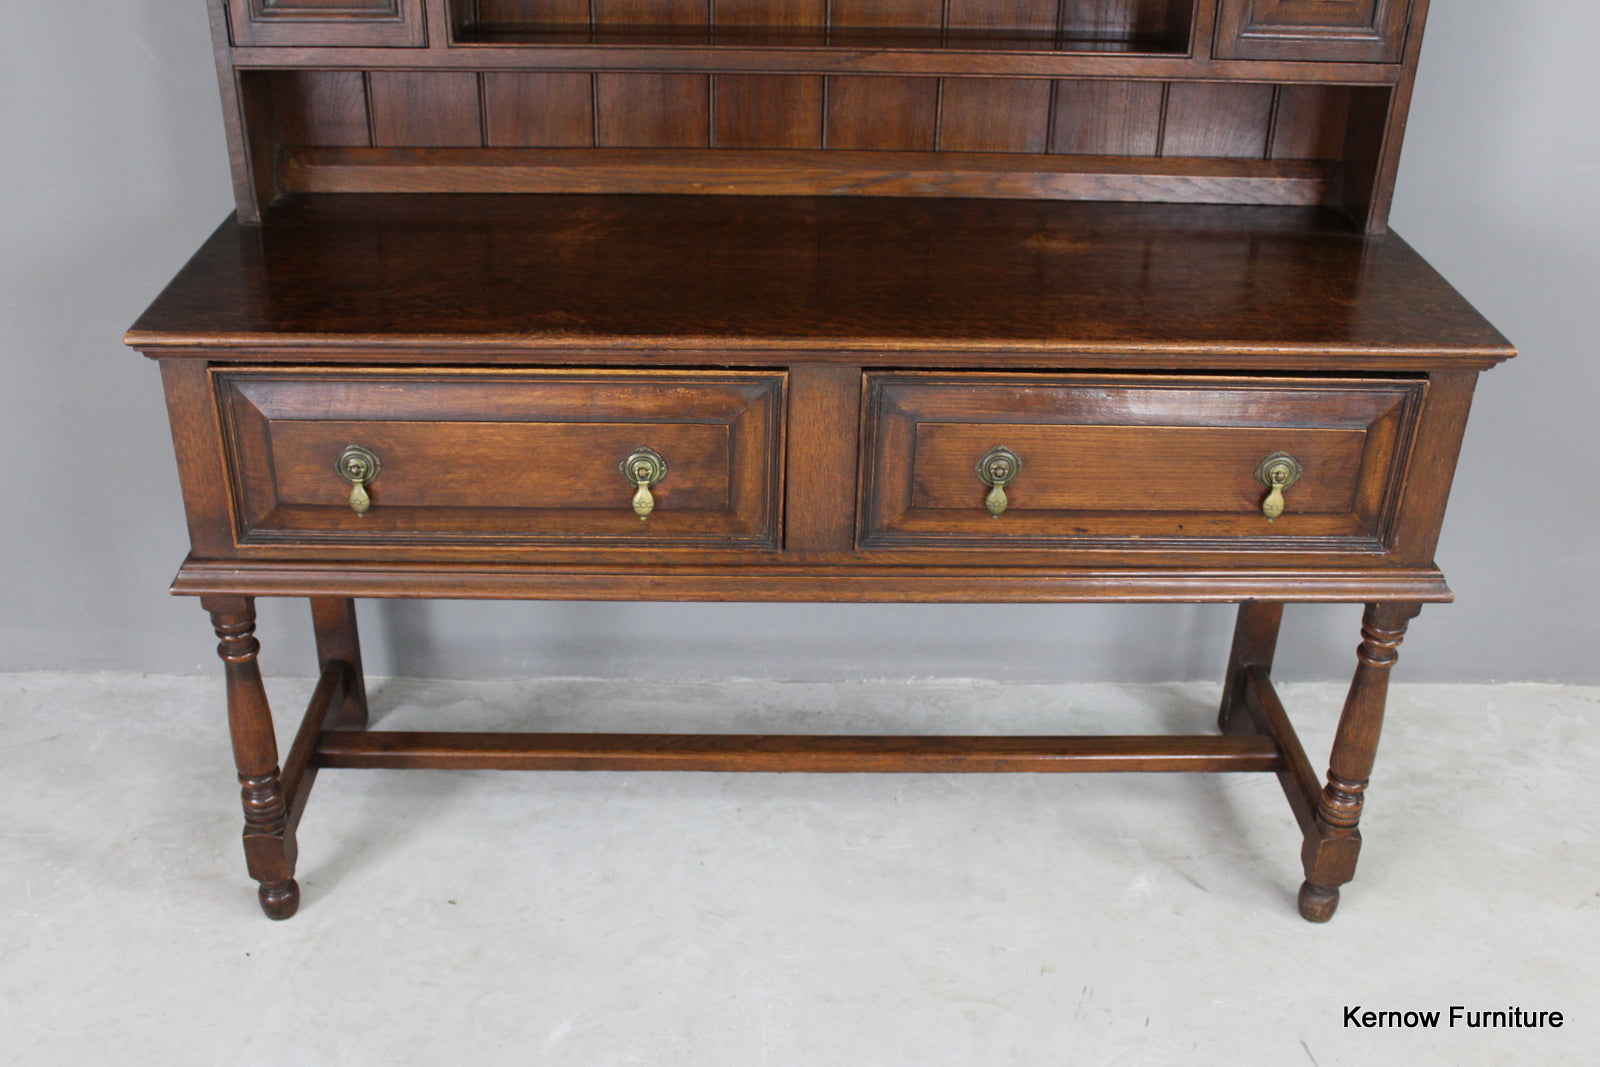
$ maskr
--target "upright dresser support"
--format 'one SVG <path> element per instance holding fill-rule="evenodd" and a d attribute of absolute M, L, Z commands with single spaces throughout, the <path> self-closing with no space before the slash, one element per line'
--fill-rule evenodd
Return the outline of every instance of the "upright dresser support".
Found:
<path fill-rule="evenodd" d="M 1325 786 L 1318 801 L 1314 837 L 1308 833 L 1303 853 L 1306 880 L 1299 893 L 1300 913 L 1313 923 L 1329 920 L 1339 901 L 1339 887 L 1353 878 L 1361 842 L 1358 826 L 1377 750 L 1387 699 L 1389 677 L 1410 620 L 1420 612 L 1422 605 L 1414 603 L 1368 604 L 1364 615 L 1356 669 L 1337 728 Z"/>
<path fill-rule="evenodd" d="M 205 597 L 201 605 L 210 613 L 225 671 L 228 717 L 244 814 L 243 842 L 249 874 L 259 882 L 260 905 L 269 918 L 285 919 L 293 915 L 299 906 L 299 887 L 293 878 L 298 849 L 289 817 L 289 803 L 279 765 L 278 748 L 271 712 L 258 663 L 260 646 L 255 636 L 256 614 L 253 597 Z"/>
<path fill-rule="evenodd" d="M 1357 824 L 1375 753 L 1387 695 L 1387 678 L 1407 622 L 1421 607 L 1414 603 L 1368 605 L 1357 667 L 1333 746 L 1327 787 L 1317 795 L 1301 744 L 1271 684 L 1270 669 L 1283 603 L 1241 603 L 1223 694 L 1222 731 L 1240 742 L 1221 746 L 1204 737 L 1081 736 L 1077 737 L 789 737 L 748 735 L 409 733 L 368 730 L 353 599 L 310 597 L 324 672 L 282 768 L 259 666 L 253 600 L 214 596 L 201 599 L 213 619 L 227 681 L 228 708 L 245 814 L 244 840 L 248 871 L 260 884 L 260 904 L 269 918 L 288 919 L 300 905 L 295 879 L 296 831 L 318 769 L 323 766 L 515 769 L 738 770 L 809 772 L 936 772 L 1276 771 L 1306 834 L 1304 859 L 1308 878 L 1299 895 L 1300 912 L 1308 921 L 1325 922 L 1338 906 L 1338 887 L 1353 878 L 1360 841 Z"/>

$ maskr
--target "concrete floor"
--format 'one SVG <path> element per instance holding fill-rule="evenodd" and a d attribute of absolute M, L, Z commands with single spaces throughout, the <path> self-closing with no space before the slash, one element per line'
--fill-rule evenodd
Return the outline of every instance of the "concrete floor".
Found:
<path fill-rule="evenodd" d="M 821 776 L 332 771 L 322 774 L 301 830 L 302 911 L 285 924 L 262 918 L 239 851 L 237 803 L 216 680 L 125 675 L 0 675 L 0 1062 L 8 1064 L 524 1064 L 597 1065 L 1378 1064 L 1592 1064 L 1600 1061 L 1600 806 L 1595 725 L 1600 688 L 1397 686 L 1367 814 L 1362 868 L 1331 925 L 1310 926 L 1295 915 L 1299 836 L 1272 776 Z M 372 689 L 381 726 L 839 731 L 1198 732 L 1214 720 L 1215 687 L 998 685 L 987 683 L 463 683 L 386 681 Z M 1349 1006 L 1370 1010 L 1561 1010 L 1562 1029 L 1362 1029 L 1344 1024 Z M 1341 694 L 1332 686 L 1284 687 L 1314 762 L 1323 761 Z M 281 712 L 304 701 L 306 681 L 271 686 Z"/>

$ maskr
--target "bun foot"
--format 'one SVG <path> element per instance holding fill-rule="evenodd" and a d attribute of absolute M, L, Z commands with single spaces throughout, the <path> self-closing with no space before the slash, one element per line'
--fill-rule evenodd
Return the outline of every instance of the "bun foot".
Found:
<path fill-rule="evenodd" d="M 1298 897 L 1298 909 L 1303 918 L 1308 921 L 1318 923 L 1327 922 L 1333 915 L 1339 903 L 1339 892 L 1338 888 L 1328 889 L 1305 882 L 1300 889 Z"/>
<path fill-rule="evenodd" d="M 266 916 L 270 919 L 279 921 L 288 919 L 296 914 L 300 900 L 300 890 L 296 881 L 291 879 L 286 882 L 260 885 L 258 894 L 261 907 Z"/>

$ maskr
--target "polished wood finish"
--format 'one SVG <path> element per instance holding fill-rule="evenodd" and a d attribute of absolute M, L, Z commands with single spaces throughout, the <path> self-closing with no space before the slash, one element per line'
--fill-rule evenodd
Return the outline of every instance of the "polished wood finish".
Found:
<path fill-rule="evenodd" d="M 263 46 L 316 46 L 417 47 L 426 44 L 421 0 L 225 0 L 234 43 L 240 47 Z"/>
<path fill-rule="evenodd" d="M 376 563 L 368 559 L 289 561 L 250 554 L 240 560 L 186 560 L 172 584 L 174 594 L 207 595 L 246 583 L 262 595 L 304 597 L 335 595 L 380 598 L 399 597 L 689 602 L 1020 603 L 1151 602 L 1227 603 L 1248 600 L 1313 603 L 1349 603 L 1377 597 L 1444 603 L 1454 598 L 1437 568 L 1299 566 L 1261 567 L 1205 558 L 1164 565 L 1140 562 L 1136 554 L 1122 553 L 1120 566 L 1101 563 L 1062 564 L 1031 553 L 1033 566 L 995 564 L 991 553 L 895 565 L 831 554 L 782 556 L 788 566 L 747 559 L 721 566 L 665 558 L 657 566 L 630 564 L 625 559 L 539 564 L 516 562 L 486 563 L 447 558 L 439 561 Z"/>
<path fill-rule="evenodd" d="M 1036 0 L 721 0 L 713 5 L 697 0 L 494 0 L 451 0 L 458 44 L 535 43 L 578 37 L 592 39 L 611 29 L 619 41 L 665 35 L 727 43 L 774 43 L 813 36 L 820 41 L 886 44 L 922 31 L 936 38 L 939 31 L 980 41 L 1009 41 L 1016 47 L 1063 51 L 1119 51 L 1186 52 L 1191 19 L 1192 0 L 1095 0 L 1091 3 Z M 806 36 L 804 30 L 825 31 Z"/>
<path fill-rule="evenodd" d="M 863 547 L 923 545 L 953 548 L 1124 544 L 1128 548 L 1247 547 L 1310 547 L 1381 551 L 1394 516 L 1407 441 L 1426 387 L 1422 382 L 1160 376 L 1059 378 L 1027 376 L 873 374 L 869 378 L 868 438 L 864 451 Z M 981 505 L 985 489 L 974 468 L 987 449 L 1003 444 L 1023 458 L 1022 470 L 1006 490 L 1012 502 L 1003 515 L 991 517 Z M 1287 491 L 1288 508 L 1275 522 L 1261 513 L 1267 489 L 1257 478 L 1258 464 L 1276 452 L 1289 452 L 1310 472 Z"/>
<path fill-rule="evenodd" d="M 230 449 L 228 482 L 237 488 L 240 544 L 316 543 L 336 539 L 366 544 L 558 543 L 643 549 L 697 545 L 773 549 L 778 547 L 784 377 L 781 373 L 645 372 L 328 371 L 307 369 L 226 371 L 215 375 Z M 667 460 L 667 476 L 654 488 L 657 508 L 643 523 L 625 506 L 635 491 L 619 467 L 640 446 L 649 446 Z M 336 459 L 352 443 L 377 454 L 382 470 L 369 487 L 374 509 L 359 515 L 347 504 L 351 485 L 338 474 Z"/>
<path fill-rule="evenodd" d="M 857 467 L 859 448 L 861 370 L 851 365 L 809 364 L 791 370 L 789 422 L 807 442 L 807 447 L 793 449 L 787 457 L 785 547 L 791 553 L 848 553 L 853 546 Z"/>
<path fill-rule="evenodd" d="M 361 730 L 368 726 L 369 714 L 354 600 L 342 597 L 315 597 L 310 600 L 319 666 L 324 673 L 337 664 L 341 669 L 341 698 L 332 704 L 327 723 L 333 729 Z"/>
<path fill-rule="evenodd" d="M 1224 680 L 1217 727 L 1224 734 L 1250 733 L 1255 727 L 1248 711 L 1250 672 L 1255 669 L 1270 677 L 1284 607 L 1277 603 L 1249 601 L 1240 604 Z"/>
<path fill-rule="evenodd" d="M 1315 819 L 1321 788 L 1320 782 L 1296 735 L 1289 718 L 1270 678 L 1269 667 L 1253 665 L 1244 670 L 1244 707 L 1258 731 L 1271 737 L 1277 742 L 1282 756 L 1276 774 L 1303 834 L 1310 836 L 1317 833 Z"/>
<path fill-rule="evenodd" d="M 445 733 L 374 731 L 326 734 L 318 745 L 317 760 L 328 767 L 537 770 L 712 771 L 831 773 L 937 773 L 1204 772 L 1276 770 L 1280 753 L 1270 738 L 1200 736 L 1000 737 L 938 737 L 509 733 Z"/>
<path fill-rule="evenodd" d="M 480 90 L 478 77 L 467 73 L 427 73 L 396 71 L 377 71 L 368 75 L 367 81 L 372 145 L 381 148 L 438 147 L 480 145 L 483 139 L 483 120 L 479 106 Z"/>
<path fill-rule="evenodd" d="M 1090 155 L 1156 157 L 1163 143 L 1169 86 L 1159 82 L 1081 79 L 1064 79 L 1053 82 L 1049 151 L 1074 156 Z"/>
<path fill-rule="evenodd" d="M 1511 354 L 1510 346 L 1396 237 L 1360 238 L 1319 211 L 1167 205 L 723 197 L 377 197 L 291 200 L 258 228 L 224 225 L 129 335 L 163 362 L 193 542 L 174 589 L 229 606 L 222 626 L 234 628 L 244 594 L 311 596 L 324 677 L 280 774 L 272 775 L 253 653 L 230 652 L 230 705 L 240 726 L 251 863 L 273 915 L 291 909 L 293 834 L 318 766 L 821 770 L 1265 770 L 1277 773 L 1308 841 L 1304 915 L 1325 918 L 1354 867 L 1355 817 L 1383 700 L 1377 653 L 1364 653 L 1325 793 L 1307 785 L 1309 765 L 1269 680 L 1284 602 L 1365 601 L 1383 618 L 1450 595 L 1431 558 L 1477 372 Z M 389 735 L 365 732 L 352 596 L 576 599 L 1065 602 L 1172 600 L 1243 602 L 1215 739 L 756 738 L 714 735 Z M 644 444 L 669 457 L 656 511 L 642 524 L 631 511 L 618 455 Z M 975 459 L 1002 442 L 1025 457 L 1006 515 L 988 517 Z M 1305 464 L 1282 518 L 1266 520 L 1256 464 L 1283 449 Z M 372 510 L 356 515 L 334 462 L 347 444 L 373 448 L 387 464 L 368 489 Z"/>
<path fill-rule="evenodd" d="M 1357 668 L 1337 728 L 1327 780 L 1316 805 L 1315 834 L 1308 833 L 1302 855 L 1307 878 L 1299 893 L 1299 911 L 1308 921 L 1323 922 L 1330 919 L 1339 902 L 1339 887 L 1353 877 L 1361 842 L 1358 826 L 1374 762 L 1386 704 L 1388 681 L 1410 619 L 1422 609 L 1419 603 L 1373 603 L 1364 612 Z"/>
<path fill-rule="evenodd" d="M 343 661 L 332 661 L 324 666 L 309 702 L 305 715 L 285 758 L 281 779 L 287 806 L 286 829 L 291 834 L 297 829 L 321 762 L 317 758 L 317 740 L 324 729 L 334 725 L 332 720 L 335 709 L 344 704 L 353 685 L 353 675 Z"/>
<path fill-rule="evenodd" d="M 1403 54 L 1411 0 L 1220 0 L 1216 56 L 1227 58 L 1307 60 L 1361 62 L 1397 62 Z"/>
<path fill-rule="evenodd" d="M 285 203 L 260 228 L 225 222 L 128 333 L 128 343 L 172 357 L 294 361 L 637 364 L 727 365 L 729 352 L 744 366 L 850 362 L 879 369 L 908 365 L 1006 369 L 1367 371 L 1397 373 L 1484 369 L 1512 355 L 1511 345 L 1396 234 L 1364 240 L 1324 212 L 1159 204 L 1056 203 L 845 198 L 362 196 L 302 198 Z"/>
<path fill-rule="evenodd" d="M 677 153 L 671 168 L 663 168 L 657 154 L 625 149 L 598 151 L 504 149 L 492 152 L 434 149 L 404 154 L 355 148 L 309 148 L 291 150 L 280 159 L 278 186 L 288 193 L 407 193 L 453 191 L 508 193 L 719 193 L 768 197 L 829 195 L 1083 200 L 1143 202 L 1154 196 L 1176 203 L 1315 205 L 1324 201 L 1331 184 L 1331 170 L 1314 162 L 1163 159 L 1152 161 L 1109 156 L 1082 158 L 1055 155 L 941 154 L 910 150 L 859 152 L 750 151 L 732 159 L 719 150 Z M 622 136 L 607 128 L 607 144 L 646 144 L 677 139 L 684 129 L 664 118 L 650 131 Z M 939 132 L 932 128 L 901 142 L 911 149 L 928 148 Z M 859 127 L 839 135 L 859 143 L 876 135 Z"/>
<path fill-rule="evenodd" d="M 243 843 L 250 876 L 260 883 L 258 894 L 261 908 L 272 919 L 291 918 L 299 905 L 299 887 L 293 878 L 298 849 L 289 816 L 289 795 L 279 769 L 277 744 L 270 709 L 257 660 L 261 646 L 255 638 L 255 608 L 251 597 L 208 597 L 200 601 L 211 617 L 226 675 L 228 718 L 244 813 Z"/>
<path fill-rule="evenodd" d="M 578 73 L 493 72 L 482 75 L 483 97 L 483 145 L 487 148 L 530 147 L 593 147 L 597 142 L 594 75 Z"/>
<path fill-rule="evenodd" d="M 1370 233 L 1384 230 L 1425 3 L 1409 22 L 1406 0 L 1098 0 L 1093 4 L 1047 0 L 753 0 L 700 2 L 408 0 L 227 0 L 227 19 L 212 0 L 241 219 L 252 221 L 281 196 L 312 192 L 743 192 L 755 195 L 985 196 L 1327 206 Z"/>
<path fill-rule="evenodd" d="M 201 598 L 221 642 L 249 868 L 269 916 L 294 913 L 296 830 L 322 767 L 892 772 L 1251 771 L 1276 773 L 1305 841 L 1301 914 L 1326 920 L 1355 869 L 1361 815 L 1398 642 L 1420 604 L 1451 599 L 1433 555 L 1478 373 L 1515 354 L 1507 342 L 1385 225 L 1428 0 L 315 0 L 210 0 L 238 208 L 127 335 L 161 365 L 191 544 L 172 591 Z M 355 597 L 820 602 L 1237 602 L 1216 735 L 1045 737 L 456 733 L 369 731 Z M 1364 602 L 1363 642 L 1324 783 L 1314 772 L 1270 677 L 1285 604 Z M 309 597 L 321 677 L 282 763 L 258 664 L 253 596 Z M 1001 445 L 1022 463 L 1000 509 L 977 464 Z M 1259 470 L 1280 451 L 1300 465 L 1280 515 Z"/>

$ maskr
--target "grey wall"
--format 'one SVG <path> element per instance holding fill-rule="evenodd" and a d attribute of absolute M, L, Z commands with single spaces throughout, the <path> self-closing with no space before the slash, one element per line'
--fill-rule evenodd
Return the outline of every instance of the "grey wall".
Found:
<path fill-rule="evenodd" d="M 197 604 L 163 595 L 186 538 L 155 367 L 119 344 L 120 333 L 230 207 L 229 183 L 203 8 L 199 0 L 119 0 L 114 4 L 0 4 L 0 24 L 0 500 L 0 670 L 52 668 L 211 672 L 212 640 Z M 1439 558 L 1460 601 L 1423 612 L 1403 655 L 1403 679 L 1600 681 L 1596 596 L 1599 576 L 1595 338 L 1600 336 L 1600 141 L 1592 110 L 1600 95 L 1600 8 L 1590 0 L 1524 0 L 1509 20 L 1502 0 L 1441 0 L 1433 8 L 1393 223 L 1523 349 L 1524 356 L 1483 378 Z M 1215 676 L 1231 623 L 1228 609 L 1191 607 L 365 604 L 369 667 L 376 672 L 450 676 L 539 673 L 673 677 L 971 676 L 1028 679 L 1180 679 Z M 1359 609 L 1290 609 L 1280 672 L 1298 678 L 1343 678 L 1349 671 Z M 262 602 L 268 668 L 303 673 L 312 670 L 302 605 Z"/>

